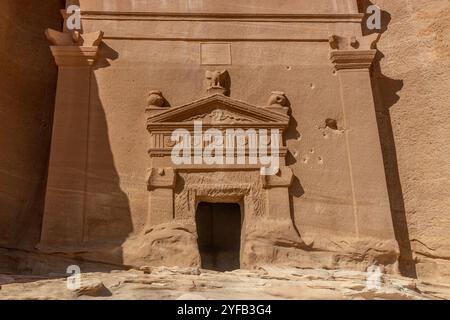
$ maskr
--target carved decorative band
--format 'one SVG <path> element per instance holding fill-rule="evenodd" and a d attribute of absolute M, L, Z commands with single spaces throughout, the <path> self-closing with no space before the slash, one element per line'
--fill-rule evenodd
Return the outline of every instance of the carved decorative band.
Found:
<path fill-rule="evenodd" d="M 163 20 L 172 21 L 234 21 L 257 22 L 326 22 L 352 22 L 361 23 L 365 14 L 277 14 L 273 14 L 253 13 L 249 14 L 241 13 L 186 13 L 164 12 L 123 12 L 101 11 L 81 11 L 83 20 L 154 20 L 159 21 Z"/>
<path fill-rule="evenodd" d="M 172 156 L 172 148 L 153 148 L 149 149 L 148 153 L 151 158 L 158 157 L 168 157 Z M 288 152 L 288 148 L 286 147 L 280 147 L 279 150 L 279 155 L 280 157 L 284 157 L 286 156 Z M 247 158 L 250 154 L 249 148 L 246 148 L 244 156 L 245 155 Z M 267 156 L 271 156 L 273 154 L 272 153 L 270 149 L 270 144 L 268 147 Z M 194 151 L 190 152 L 192 153 L 187 153 L 186 156 L 195 156 Z M 260 150 L 256 150 L 252 153 L 258 153 L 259 151 Z M 237 153 L 236 149 L 234 152 Z M 226 155 L 226 153 L 223 154 Z"/>
<path fill-rule="evenodd" d="M 370 50 L 357 50 L 349 51 L 335 50 L 330 52 L 330 58 L 332 62 L 335 66 L 336 70 L 355 69 L 366 69 L 370 68 L 375 57 L 377 50 L 374 49 Z"/>
<path fill-rule="evenodd" d="M 95 61 L 97 57 L 98 51 L 98 47 L 87 47 L 65 46 L 52 46 L 51 49 L 57 65 L 61 67 L 62 66 L 91 66 Z"/>

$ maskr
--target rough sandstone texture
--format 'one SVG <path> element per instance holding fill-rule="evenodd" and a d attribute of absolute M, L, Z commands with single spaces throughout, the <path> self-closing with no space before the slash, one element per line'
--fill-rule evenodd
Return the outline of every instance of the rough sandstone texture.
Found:
<path fill-rule="evenodd" d="M 450 171 L 449 151 L 450 145 L 445 137 L 450 130 L 446 112 L 450 99 L 448 91 L 449 77 L 446 71 L 450 63 L 448 25 L 450 10 L 448 1 L 381 1 L 375 1 L 385 12 L 382 17 L 388 18 L 378 48 L 384 56 L 374 65 L 373 85 L 395 231 L 400 245 L 405 275 L 440 281 L 450 280 L 450 240 L 448 234 L 450 227 L 450 199 L 447 188 Z M 0 31 L 3 43 L 18 47 L 18 41 L 28 41 L 19 48 L 0 51 L 2 78 L 15 80 L 1 82 L 1 148 L 7 152 L 0 153 L 0 230 L 0 243 L 3 248 L 31 248 L 38 243 L 50 132 L 56 72 L 43 32 L 47 26 L 58 30 L 60 1 L 50 1 L 35 10 L 18 10 L 30 6 L 17 1 L 4 1 L 0 6 L 5 6 L 3 23 L 8 25 Z M 122 211 L 144 211 L 145 192 L 141 192 L 136 176 L 146 169 L 135 165 L 137 157 L 145 157 L 138 147 L 139 142 L 147 138 L 141 127 L 129 128 L 127 123 L 138 123 L 139 112 L 131 113 L 124 120 L 120 115 L 121 104 L 126 103 L 141 108 L 144 97 L 134 94 L 122 94 L 119 87 L 134 83 L 132 77 L 124 76 L 112 89 L 93 84 L 93 95 L 98 97 L 99 102 L 93 105 L 95 128 L 100 134 L 95 142 L 100 157 L 112 159 L 111 152 L 119 149 L 120 143 L 127 143 L 127 149 L 118 151 L 123 154 L 117 162 L 100 163 L 102 170 L 96 178 L 101 181 L 91 192 L 99 192 L 100 202 L 112 204 L 90 232 L 93 238 L 102 235 L 102 223 Z M 116 59 L 130 50 L 147 50 L 139 43 L 136 48 L 111 40 L 101 53 L 115 68 L 97 71 L 98 82 L 121 73 L 126 68 L 142 69 L 149 61 L 139 60 L 130 65 L 126 60 Z M 308 78 L 301 78 L 299 97 L 313 109 L 323 100 L 309 97 L 312 84 Z M 143 93 L 150 84 L 156 88 L 162 83 L 172 82 L 169 70 L 162 68 L 158 72 L 164 78 L 139 84 Z M 177 104 L 196 99 L 198 91 L 188 89 L 188 96 L 177 96 L 178 86 L 168 95 Z M 139 228 L 145 223 L 141 218 L 131 220 L 121 226 L 121 237 L 126 238 L 133 226 Z M 22 270 L 38 272 L 40 260 L 32 258 L 20 263 Z M 180 82 L 181 87 L 198 80 L 186 70 L 181 72 L 188 81 Z M 246 96 L 245 83 L 238 83 L 234 91 L 237 96 Z M 123 250 L 136 250 L 136 244 L 131 237 L 123 246 Z M 247 100 L 260 102 L 254 85 Z M 102 247 L 88 257 L 92 260 L 101 259 Z M 306 73 L 315 69 L 307 65 L 312 61 L 305 59 L 302 67 Z M 236 79 L 246 79 L 246 72 L 234 70 Z M 116 133 L 129 130 L 132 140 L 121 137 Z M 175 228 L 175 235 L 181 239 L 191 237 Z M 105 104 L 113 107 L 106 115 L 108 126 L 102 109 Z M 108 127 L 118 128 L 117 132 L 110 132 L 112 143 L 106 134 Z M 36 14 L 40 19 L 27 19 L 22 15 L 31 14 Z M 263 82 L 276 85 L 276 81 L 268 76 Z M 169 67 L 182 70 L 178 62 L 172 62 Z M 258 66 L 252 66 L 246 71 L 257 74 Z M 330 178 L 324 177 L 317 186 L 331 182 Z M 162 235 L 163 239 L 173 240 L 171 233 Z M 297 57 L 286 56 L 287 62 L 295 62 Z M 118 171 L 124 173 L 119 187 Z M 307 148 L 301 152 L 309 156 Z M 166 44 L 166 49 L 171 51 L 171 46 Z M 325 48 L 318 45 L 319 52 Z M 303 234 L 309 234 L 306 227 Z M 329 6 L 331 12 L 336 8 Z"/>
<path fill-rule="evenodd" d="M 261 266 L 257 271 L 240 270 L 222 273 L 194 268 L 163 267 L 153 268 L 142 268 L 142 270 L 116 271 L 109 273 L 87 273 L 82 275 L 80 289 L 68 289 L 65 275 L 54 274 L 47 278 L 35 276 L 0 276 L 0 300 L 17 299 L 50 300 L 105 300 L 109 299 L 118 300 L 224 300 L 235 300 L 250 299 L 255 300 L 302 299 L 337 300 L 442 300 L 450 298 L 450 289 L 449 285 L 431 283 L 409 278 L 385 275 L 380 278 L 374 278 L 372 274 L 358 271 L 313 269 L 305 270 L 285 267 Z"/>
<path fill-rule="evenodd" d="M 15 0 L 0 2 L 0 156 L 0 246 L 14 248 L 33 248 L 39 239 L 41 226 L 47 169 L 56 85 L 57 69 L 48 47 L 48 42 L 44 34 L 45 29 L 49 27 L 60 29 L 62 21 L 59 11 L 63 4 L 61 0 L 37 1 Z"/>
<path fill-rule="evenodd" d="M 391 199 L 392 212 L 397 225 L 399 243 L 403 250 L 404 258 L 408 258 L 410 249 L 415 262 L 415 270 L 419 278 L 450 279 L 450 192 L 448 186 L 450 178 L 450 143 L 447 137 L 450 127 L 448 120 L 448 110 L 450 106 L 450 76 L 448 72 L 450 65 L 450 2 L 445 0 L 430 1 L 420 0 L 410 0 L 390 1 L 379 0 L 373 1 L 383 9 L 383 33 L 377 47 L 382 54 L 374 72 L 375 94 L 379 99 L 377 104 L 381 136 L 385 157 L 385 163 Z"/>

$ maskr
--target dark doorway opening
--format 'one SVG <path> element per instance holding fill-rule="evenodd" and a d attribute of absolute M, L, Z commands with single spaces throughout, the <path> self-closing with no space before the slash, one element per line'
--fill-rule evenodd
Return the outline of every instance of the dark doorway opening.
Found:
<path fill-rule="evenodd" d="M 196 216 L 196 221 L 198 237 L 198 243 L 201 259 L 203 269 L 213 270 L 222 272 L 240 269 L 241 224 L 241 212 L 239 204 L 207 203 L 203 202 L 198 205 Z"/>

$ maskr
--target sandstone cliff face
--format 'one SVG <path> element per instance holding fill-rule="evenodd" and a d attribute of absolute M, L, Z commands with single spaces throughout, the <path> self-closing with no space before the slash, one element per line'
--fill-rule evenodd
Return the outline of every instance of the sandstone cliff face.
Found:
<path fill-rule="evenodd" d="M 0 1 L 0 151 L 0 247 L 26 247 L 33 246 L 39 237 L 48 158 L 56 82 L 57 71 L 44 34 L 45 27 L 61 28 L 61 16 L 59 12 L 63 0 L 37 1 L 15 0 L 14 1 Z"/>
<path fill-rule="evenodd" d="M 448 112 L 450 95 L 447 89 L 450 83 L 449 69 L 450 63 L 450 5 L 448 0 L 374 0 L 383 10 L 383 34 L 378 45 L 380 51 L 379 62 L 374 65 L 373 79 L 380 131 L 394 223 L 396 228 L 396 235 L 402 249 L 402 270 L 405 274 L 425 279 L 450 279 L 450 193 L 448 186 L 450 175 L 450 152 Z M 0 246 L 10 248 L 32 248 L 38 241 L 41 223 L 42 206 L 50 139 L 56 79 L 56 68 L 44 35 L 44 28 L 60 29 L 60 13 L 61 1 L 56 0 L 35 2 L 11 0 L 0 2 L 0 42 L 2 46 L 0 53 L 0 175 Z"/>
<path fill-rule="evenodd" d="M 396 1 L 379 0 L 371 1 L 381 7 L 383 11 L 383 34 L 377 48 L 381 51 L 379 64 L 374 67 L 374 82 L 378 104 L 379 125 L 384 152 L 386 169 L 391 198 L 391 205 L 398 233 L 397 237 L 403 249 L 403 258 L 412 257 L 416 260 L 415 268 L 419 278 L 433 278 L 450 277 L 450 192 L 448 186 L 450 178 L 450 142 L 447 137 L 450 130 L 448 115 L 450 103 L 450 94 L 448 89 L 450 82 L 449 70 L 450 64 L 450 2 L 445 0 L 406 0 Z"/>

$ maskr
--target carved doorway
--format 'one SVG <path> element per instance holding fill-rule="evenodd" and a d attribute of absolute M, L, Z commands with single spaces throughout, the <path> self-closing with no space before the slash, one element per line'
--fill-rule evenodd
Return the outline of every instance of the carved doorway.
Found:
<path fill-rule="evenodd" d="M 198 205 L 196 215 L 196 222 L 198 238 L 198 245 L 201 258 L 202 268 L 222 272 L 240 269 L 240 259 L 241 237 L 242 222 L 241 209 L 239 204 L 215 203 L 209 203 L 203 202 Z"/>

